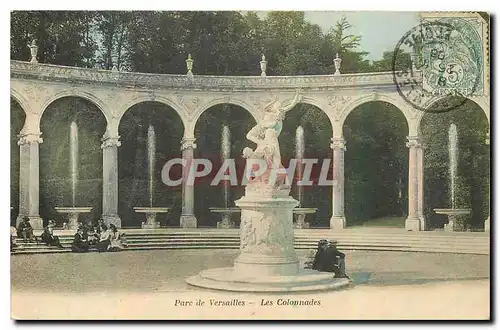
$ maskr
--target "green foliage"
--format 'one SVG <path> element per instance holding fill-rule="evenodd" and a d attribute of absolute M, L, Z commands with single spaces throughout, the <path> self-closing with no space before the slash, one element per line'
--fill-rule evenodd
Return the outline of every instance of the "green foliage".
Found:
<path fill-rule="evenodd" d="M 411 59 L 410 54 L 406 53 L 401 49 L 398 49 L 396 54 L 393 52 L 384 52 L 382 60 L 372 62 L 372 70 L 376 72 L 389 72 L 394 70 L 398 71 L 399 70 L 408 70 L 411 66 Z"/>
<path fill-rule="evenodd" d="M 361 105 L 348 116 L 344 125 L 344 134 L 347 144 L 347 149 L 345 153 L 345 211 L 348 225 L 359 224 L 371 219 L 386 216 L 401 216 L 406 213 L 407 194 L 408 152 L 405 144 L 408 128 L 404 115 L 396 107 L 384 102 L 370 102 Z"/>
<path fill-rule="evenodd" d="M 391 70 L 386 56 L 372 65 L 365 57 L 368 53 L 358 49 L 362 38 L 349 32 L 352 27 L 344 16 L 328 33 L 323 33 L 318 25 L 307 22 L 303 12 L 287 12 L 281 11 L 269 12 L 266 18 L 262 19 L 254 12 L 217 11 L 196 12 L 166 11 L 12 11 L 11 16 L 11 59 L 30 60 L 28 45 L 35 38 L 39 47 L 38 60 L 43 63 L 100 68 L 153 73 L 186 73 L 186 55 L 191 54 L 195 62 L 193 70 L 197 74 L 226 75 L 259 75 L 261 55 L 265 54 L 268 64 L 267 75 L 330 74 L 334 72 L 333 59 L 337 52 L 342 58 L 342 72 L 347 73 Z M 402 57 L 401 66 L 407 65 L 408 55 Z"/>
<path fill-rule="evenodd" d="M 38 55 L 39 62 L 73 66 L 88 67 L 93 67 L 95 62 L 95 52 L 97 48 L 96 40 L 91 33 L 92 26 L 94 25 L 95 13 L 84 11 L 13 11 L 11 14 L 11 58 L 16 59 L 29 60 L 31 57 L 29 49 L 27 46 L 34 38 L 39 46 Z"/>

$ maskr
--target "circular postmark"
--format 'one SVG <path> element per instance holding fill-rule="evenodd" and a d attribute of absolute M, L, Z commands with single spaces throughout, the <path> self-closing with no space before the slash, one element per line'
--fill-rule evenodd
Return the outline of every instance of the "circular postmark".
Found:
<path fill-rule="evenodd" d="M 481 38 L 475 29 L 467 22 L 458 18 L 452 18 L 438 21 L 425 22 L 413 28 L 404 35 L 397 44 L 393 53 L 392 66 L 393 79 L 398 92 L 404 100 L 416 109 L 427 112 L 446 112 L 457 108 L 464 104 L 470 96 L 482 89 L 483 58 Z M 411 65 L 403 60 L 410 55 Z"/>

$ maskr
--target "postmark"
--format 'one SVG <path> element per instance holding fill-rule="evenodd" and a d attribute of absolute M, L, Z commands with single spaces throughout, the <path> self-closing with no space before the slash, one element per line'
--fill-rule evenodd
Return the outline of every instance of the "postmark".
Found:
<path fill-rule="evenodd" d="M 458 18 L 446 18 L 438 21 L 423 22 L 406 33 L 397 44 L 393 53 L 392 70 L 394 83 L 400 96 L 413 107 L 421 111 L 430 112 L 447 112 L 458 108 L 467 101 L 470 96 L 482 91 L 483 55 L 481 38 L 475 29 L 465 20 Z M 410 54 L 412 63 L 411 68 L 401 70 L 397 66 L 403 54 Z"/>

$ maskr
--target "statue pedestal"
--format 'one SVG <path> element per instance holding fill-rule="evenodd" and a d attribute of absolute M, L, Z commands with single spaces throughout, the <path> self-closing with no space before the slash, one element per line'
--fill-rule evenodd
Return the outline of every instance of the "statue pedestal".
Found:
<path fill-rule="evenodd" d="M 260 184 L 252 184 L 247 186 L 246 195 L 235 203 L 242 211 L 240 230 L 240 255 L 235 259 L 233 267 L 211 269 L 203 271 L 196 275 L 186 279 L 187 283 L 200 287 L 232 291 L 265 292 L 283 292 L 321 290 L 343 287 L 349 284 L 349 280 L 344 278 L 334 278 L 334 273 L 325 273 L 312 270 L 300 269 L 299 262 L 293 246 L 294 239 L 293 224 L 293 209 L 297 206 L 298 202 L 289 196 L 289 187 L 277 188 L 265 187 Z"/>

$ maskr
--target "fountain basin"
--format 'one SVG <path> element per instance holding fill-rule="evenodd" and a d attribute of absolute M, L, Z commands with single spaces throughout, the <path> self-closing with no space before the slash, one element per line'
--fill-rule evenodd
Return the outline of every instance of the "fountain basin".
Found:
<path fill-rule="evenodd" d="M 156 214 L 159 213 L 168 213 L 171 209 L 167 207 L 135 207 L 133 208 L 136 213 L 145 213 L 146 218 L 146 222 L 142 222 L 142 228 L 146 229 L 159 228 L 160 228 L 160 223 L 156 221 Z"/>
<path fill-rule="evenodd" d="M 217 222 L 217 228 L 221 228 L 225 229 L 230 228 L 235 228 L 235 223 L 231 219 L 232 214 L 235 213 L 241 213 L 241 209 L 238 207 L 210 207 L 209 210 L 213 213 L 220 213 L 222 217 L 222 221 Z"/>
<path fill-rule="evenodd" d="M 439 208 L 435 208 L 437 209 L 433 209 L 436 214 L 443 214 L 448 216 L 448 220 L 449 220 L 448 224 L 444 224 L 444 230 L 447 231 L 455 231 L 455 224 L 456 216 L 461 215 L 466 215 L 471 213 L 471 209 L 467 209 Z"/>
<path fill-rule="evenodd" d="M 55 207 L 55 209 L 58 213 L 67 214 L 68 214 L 68 228 L 71 229 L 77 229 L 78 227 L 78 221 L 80 213 L 88 213 L 92 211 L 92 207 Z"/>
<path fill-rule="evenodd" d="M 298 229 L 309 228 L 309 223 L 305 222 L 306 215 L 308 214 L 312 214 L 316 213 L 317 209 L 318 208 L 306 208 L 298 207 L 293 209 L 293 212 L 296 216 L 296 220 L 294 224 L 294 228 Z"/>

